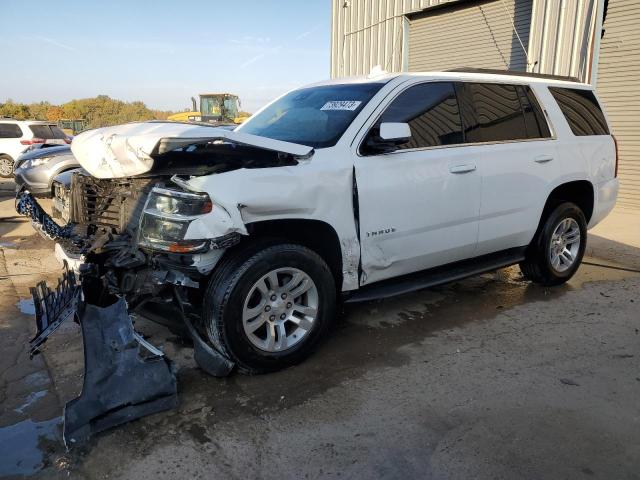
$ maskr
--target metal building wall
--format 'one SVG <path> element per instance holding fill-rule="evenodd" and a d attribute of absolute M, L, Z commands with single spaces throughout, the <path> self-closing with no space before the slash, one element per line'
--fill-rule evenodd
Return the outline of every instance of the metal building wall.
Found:
<path fill-rule="evenodd" d="M 331 77 L 366 74 L 377 64 L 389 71 L 402 71 L 407 40 L 404 36 L 405 15 L 452 2 L 459 2 L 463 0 L 332 0 L 332 26 Z M 605 0 L 530 0 L 532 4 L 532 19 L 528 51 L 530 70 L 539 73 L 573 76 L 585 81 L 590 81 L 590 60 L 598 1 Z"/>
<path fill-rule="evenodd" d="M 527 71 L 527 50 L 532 9 L 531 0 L 490 0 L 492 1 L 462 3 L 451 8 L 443 8 L 435 11 L 415 14 L 410 16 L 408 51 L 408 65 L 410 71 L 437 71 L 460 67 L 467 67 L 523 71 Z"/>
<path fill-rule="evenodd" d="M 575 77 L 583 81 L 590 81 L 591 50 L 594 39 L 594 32 L 598 0 L 533 0 L 531 32 L 529 42 L 529 59 L 532 64 L 530 70 L 536 73 L 541 73 Z"/>
<path fill-rule="evenodd" d="M 332 0 L 332 38 L 331 61 L 331 77 L 368 74 L 373 66 L 380 65 L 384 69 L 391 72 L 401 71 L 403 63 L 403 31 L 404 15 L 442 4 L 461 0 Z"/>
<path fill-rule="evenodd" d="M 605 32 L 601 42 L 598 72 L 597 91 L 612 125 L 612 132 L 618 140 L 619 152 L 619 168 L 620 190 L 617 203 L 640 208 L 640 86 L 639 82 L 640 62 L 640 2 L 636 0 L 610 0 L 604 26 Z"/>

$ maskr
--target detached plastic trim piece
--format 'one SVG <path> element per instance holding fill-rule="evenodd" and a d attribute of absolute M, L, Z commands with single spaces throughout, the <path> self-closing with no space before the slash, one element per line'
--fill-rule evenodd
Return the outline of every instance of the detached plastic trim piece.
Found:
<path fill-rule="evenodd" d="M 80 396 L 66 404 L 64 414 L 64 440 L 67 447 L 83 444 L 94 434 L 141 417 L 177 407 L 178 403 L 176 374 L 174 365 L 166 356 L 143 340 L 134 331 L 125 300 L 121 298 L 107 308 L 80 302 L 77 314 L 82 328 L 84 346 L 85 366 L 83 388 Z"/>

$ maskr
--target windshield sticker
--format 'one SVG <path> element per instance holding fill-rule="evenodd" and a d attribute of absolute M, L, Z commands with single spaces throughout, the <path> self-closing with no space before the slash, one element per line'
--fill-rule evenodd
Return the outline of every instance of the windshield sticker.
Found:
<path fill-rule="evenodd" d="M 327 110 L 340 110 L 353 111 L 357 109 L 362 102 L 360 101 L 349 101 L 343 100 L 345 101 L 329 101 L 324 104 L 320 110 L 326 111 Z"/>

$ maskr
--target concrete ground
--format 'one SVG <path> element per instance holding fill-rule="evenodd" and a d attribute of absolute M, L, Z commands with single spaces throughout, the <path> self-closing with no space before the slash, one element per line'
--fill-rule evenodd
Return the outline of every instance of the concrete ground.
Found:
<path fill-rule="evenodd" d="M 34 332 L 27 288 L 43 278 L 54 280 L 59 273 L 50 243 L 33 234 L 30 226 L 14 215 L 6 181 L 0 188 L 0 476 L 17 477 L 98 479 L 229 478 L 501 478 L 510 479 L 571 478 L 640 479 L 640 211 L 618 209 L 591 233 L 586 261 L 569 284 L 548 290 L 523 281 L 516 267 L 390 300 L 348 307 L 339 319 L 331 337 L 314 356 L 300 366 L 275 374 L 253 377 L 234 375 L 225 379 L 210 378 L 195 367 L 191 349 L 163 328 L 141 319 L 136 326 L 177 362 L 181 403 L 177 410 L 154 415 L 97 436 L 86 449 L 64 452 L 60 438 L 61 405 L 78 393 L 82 379 L 82 347 L 78 327 L 70 322 L 48 341 L 44 354 L 29 360 L 25 345 Z"/>

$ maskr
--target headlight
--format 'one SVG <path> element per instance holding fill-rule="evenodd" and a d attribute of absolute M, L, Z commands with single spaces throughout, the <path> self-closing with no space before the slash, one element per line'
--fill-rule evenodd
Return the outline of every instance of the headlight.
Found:
<path fill-rule="evenodd" d="M 160 188 L 154 188 L 151 192 L 144 211 L 160 215 L 165 215 L 185 217 L 190 217 L 205 214 L 212 211 L 212 204 L 209 196 L 205 193 L 191 193 Z"/>
<path fill-rule="evenodd" d="M 138 244 L 149 248 L 178 253 L 196 252 L 205 250 L 209 244 L 209 240 L 183 240 L 189 225 L 194 218 L 212 211 L 212 202 L 206 193 L 191 193 L 154 187 L 149 196 L 142 215 L 138 237 Z"/>
<path fill-rule="evenodd" d="M 24 162 L 23 167 L 26 168 L 30 168 L 39 166 L 47 164 L 51 159 L 53 157 L 40 157 L 42 158 L 37 158 L 28 160 Z"/>

